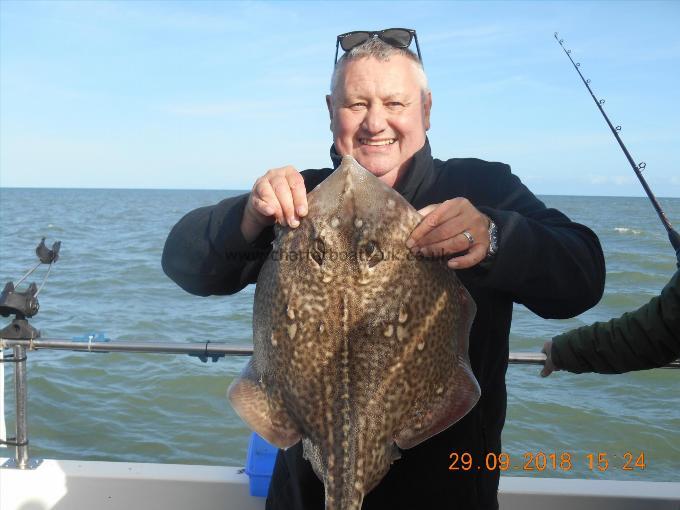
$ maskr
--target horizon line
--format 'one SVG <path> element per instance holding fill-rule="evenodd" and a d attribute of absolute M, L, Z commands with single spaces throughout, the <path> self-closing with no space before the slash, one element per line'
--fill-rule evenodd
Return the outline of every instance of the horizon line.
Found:
<path fill-rule="evenodd" d="M 0 185 L 0 190 L 81 190 L 104 191 L 214 191 L 235 192 L 248 193 L 250 189 L 226 188 L 165 188 L 159 187 L 155 188 L 147 187 L 48 187 L 22 186 L 4 186 Z M 537 196 L 551 196 L 607 198 L 649 198 L 643 191 L 639 194 L 619 195 L 587 194 L 542 193 L 533 193 Z M 662 196 L 660 195 L 656 198 L 665 199 L 678 199 L 680 196 Z"/>

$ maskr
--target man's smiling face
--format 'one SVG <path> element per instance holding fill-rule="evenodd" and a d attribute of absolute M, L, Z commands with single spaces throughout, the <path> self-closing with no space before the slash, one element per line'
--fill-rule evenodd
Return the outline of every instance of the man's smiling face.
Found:
<path fill-rule="evenodd" d="M 413 155 L 423 147 L 429 123 L 431 96 L 429 92 L 425 92 L 415 63 L 402 55 L 392 55 L 389 61 L 380 61 L 371 57 L 348 61 L 332 96 L 327 96 L 335 147 L 339 155 L 352 155 L 360 164 L 392 187 L 407 168 Z"/>

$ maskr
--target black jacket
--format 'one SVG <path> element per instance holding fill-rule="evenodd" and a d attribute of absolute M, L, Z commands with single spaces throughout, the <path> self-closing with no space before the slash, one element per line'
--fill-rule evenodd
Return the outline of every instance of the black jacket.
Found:
<path fill-rule="evenodd" d="M 506 409 L 505 375 L 509 350 L 508 342 L 513 302 L 520 303 L 544 318 L 565 318 L 574 316 L 595 305 L 602 295 L 605 275 L 604 259 L 597 236 L 587 227 L 572 222 L 561 212 L 548 208 L 527 189 L 505 164 L 469 159 L 436 160 L 431 157 L 429 142 L 415 155 L 409 169 L 395 187 L 416 209 L 456 197 L 464 197 L 495 221 L 499 231 L 499 250 L 489 267 L 462 270 L 457 273 L 477 303 L 477 314 L 471 330 L 469 353 L 472 367 L 481 388 L 481 399 L 472 411 L 452 427 L 414 448 L 403 452 L 402 458 L 394 463 L 385 478 L 364 500 L 363 509 L 465 508 L 497 509 L 498 472 L 486 469 L 485 457 L 488 452 L 500 453 L 502 432 Z M 187 291 L 201 295 L 234 293 L 256 280 L 273 236 L 271 228 L 265 230 L 254 244 L 247 244 L 240 231 L 240 222 L 248 196 L 244 195 L 190 212 L 173 229 L 167 240 L 163 256 L 163 268 L 168 275 Z M 267 506 L 272 509 L 323 509 L 323 486 L 304 459 L 299 444 L 278 455 Z M 331 173 L 332 169 L 302 171 L 308 192 Z M 462 466 L 451 453 L 471 454 L 474 468 L 468 471 L 448 469 Z M 331 154 L 335 168 L 340 164 L 340 158 L 332 147 Z"/>
<path fill-rule="evenodd" d="M 599 322 L 570 331 L 554 338 L 551 350 L 551 359 L 557 368 L 577 373 L 589 372 L 608 373 L 620 373 L 662 366 L 680 357 L 680 270 L 678 270 L 657 297 L 633 312 L 627 312 L 620 317 L 606 322 Z"/>

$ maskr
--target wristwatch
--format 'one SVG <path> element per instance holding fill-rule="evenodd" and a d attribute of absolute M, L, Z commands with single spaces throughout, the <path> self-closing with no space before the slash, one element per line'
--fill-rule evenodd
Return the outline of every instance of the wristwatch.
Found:
<path fill-rule="evenodd" d="M 488 230 L 489 238 L 489 246 L 486 257 L 486 260 L 492 259 L 496 254 L 498 250 L 498 229 L 496 225 L 493 220 L 489 217 L 489 226 Z"/>

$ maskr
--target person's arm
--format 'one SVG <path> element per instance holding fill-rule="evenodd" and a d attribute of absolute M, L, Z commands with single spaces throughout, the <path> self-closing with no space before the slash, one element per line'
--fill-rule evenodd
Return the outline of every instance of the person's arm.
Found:
<path fill-rule="evenodd" d="M 680 356 L 680 271 L 678 271 L 657 297 L 633 312 L 628 312 L 618 318 L 579 328 L 557 336 L 544 349 L 551 365 L 557 370 L 565 370 L 576 373 L 590 372 L 605 373 L 617 373 L 654 368 L 667 364 Z M 549 375 L 549 370 L 543 370 L 542 375 Z"/>
<path fill-rule="evenodd" d="M 231 294 L 237 292 L 250 283 L 255 283 L 262 265 L 271 250 L 271 242 L 273 238 L 273 229 L 271 225 L 264 227 L 251 243 L 246 239 L 242 227 L 242 221 L 251 193 L 223 200 L 214 206 L 201 207 L 186 214 L 172 229 L 165 243 L 162 258 L 162 267 L 166 274 L 182 288 L 190 293 L 203 296 Z M 330 169 L 302 171 L 306 190 L 310 190 L 320 182 L 330 173 Z"/>
<path fill-rule="evenodd" d="M 478 209 L 494 221 L 498 230 L 498 250 L 492 261 L 461 272 L 463 278 L 510 295 L 515 302 L 522 304 L 540 316 L 546 318 L 563 318 L 572 317 L 594 306 L 600 299 L 604 291 L 605 269 L 604 256 L 598 239 L 594 232 L 585 226 L 571 221 L 568 217 L 556 209 L 548 208 L 511 173 L 507 165 L 493 164 L 475 180 L 470 195 L 476 198 Z"/>
<path fill-rule="evenodd" d="M 162 258 L 162 267 L 166 274 L 182 288 L 190 293 L 203 296 L 235 293 L 256 279 L 259 270 L 270 250 L 270 244 L 273 237 L 273 227 L 266 228 L 253 243 L 247 242 L 241 231 L 241 221 L 248 194 L 226 199 L 213 206 L 202 207 L 186 214 L 172 229 L 165 243 Z"/>

